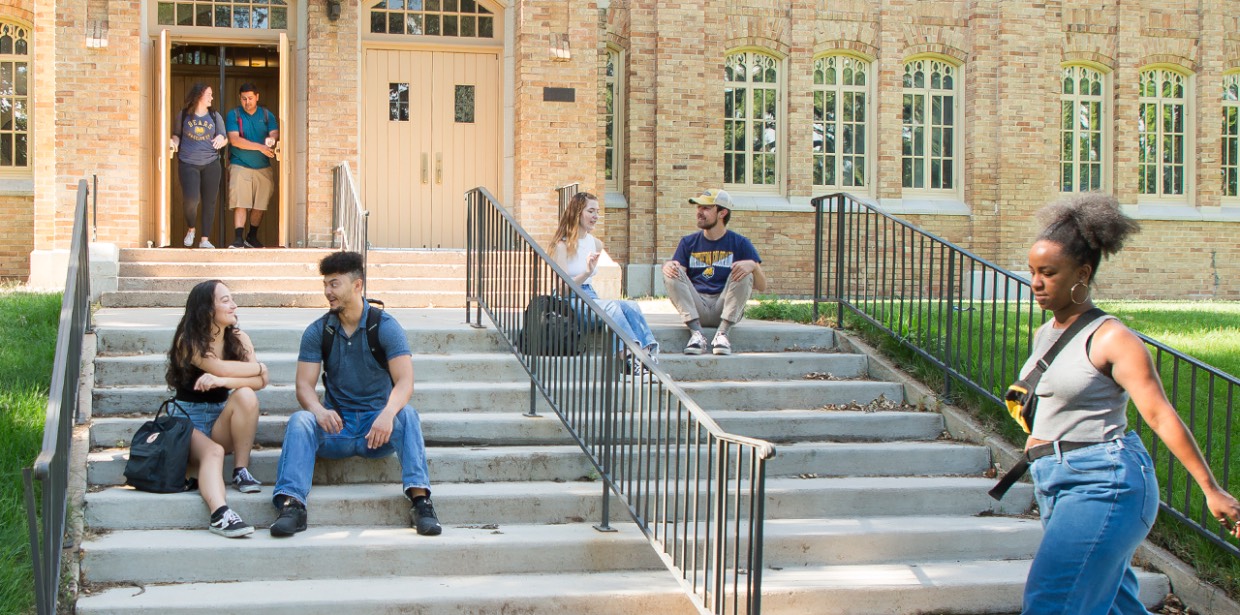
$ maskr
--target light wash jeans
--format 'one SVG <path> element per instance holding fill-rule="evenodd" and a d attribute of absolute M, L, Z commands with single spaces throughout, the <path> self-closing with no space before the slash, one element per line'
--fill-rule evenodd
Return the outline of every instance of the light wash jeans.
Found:
<path fill-rule="evenodd" d="M 423 437 L 417 412 L 408 404 L 394 418 L 391 436 L 388 443 L 376 449 L 367 448 L 366 435 L 380 410 L 365 412 L 340 412 L 344 427 L 336 434 L 328 434 L 319 426 L 312 412 L 302 410 L 294 413 L 288 421 L 279 464 L 277 481 L 273 490 L 273 503 L 278 504 L 280 495 L 288 495 L 305 504 L 311 487 L 316 457 L 339 459 L 356 456 L 366 458 L 380 458 L 396 453 L 401 463 L 403 491 L 413 487 L 429 489 L 429 479 Z"/>
<path fill-rule="evenodd" d="M 1032 564 L 1025 587 L 1023 615 L 1147 615 L 1147 611 L 1138 599 L 1138 581 L 1130 565 L 1134 552 L 1150 531 L 1158 510 L 1159 490 L 1151 459 L 1136 432 L 1129 432 L 1124 438 L 1034 460 L 1030 468 L 1045 534 Z"/>
<path fill-rule="evenodd" d="M 591 285 L 586 284 L 581 286 L 586 295 L 595 300 L 618 325 L 625 336 L 655 356 L 658 351 L 658 343 L 637 303 L 632 301 L 622 300 L 601 300 Z M 583 304 L 574 301 L 574 307 L 580 317 L 584 318 L 587 307 Z M 591 318 L 583 320 L 593 326 L 602 326 L 597 320 Z"/>

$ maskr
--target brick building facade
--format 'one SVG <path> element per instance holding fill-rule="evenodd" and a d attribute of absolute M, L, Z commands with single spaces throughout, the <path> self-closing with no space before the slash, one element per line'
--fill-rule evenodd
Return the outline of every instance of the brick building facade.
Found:
<path fill-rule="evenodd" d="M 289 57 L 277 68 L 288 89 L 284 122 L 287 210 L 279 222 L 288 246 L 324 246 L 332 239 L 332 167 L 346 161 L 359 177 L 431 185 L 442 167 L 452 177 L 453 144 L 434 141 L 391 155 L 393 169 L 366 168 L 367 149 L 396 116 L 377 118 L 365 102 L 396 78 L 373 74 L 373 50 L 394 51 L 435 69 L 451 54 L 490 54 L 500 62 L 496 100 L 463 99 L 458 75 L 455 95 L 497 118 L 495 194 L 540 239 L 554 228 L 555 187 L 569 183 L 606 196 L 603 232 L 614 259 L 627 265 L 630 294 L 649 292 L 656 267 L 694 222 L 685 200 L 703 187 L 725 186 L 738 201 L 731 227 L 753 238 L 763 254 L 777 294 L 807 296 L 812 288 L 810 196 L 848 191 L 1003 266 L 1022 271 L 1036 211 L 1069 188 L 1112 192 L 1145 229 L 1098 278 L 1104 297 L 1240 300 L 1240 159 L 1236 93 L 1240 93 L 1240 0 L 1012 3 L 995 0 L 664 0 L 340 0 L 180 0 L 0 0 L 0 22 L 26 28 L 27 57 L 0 50 L 0 66 L 27 63 L 28 158 L 22 166 L 0 154 L 0 215 L 10 222 L 0 233 L 0 276 L 55 282 L 60 274 L 77 179 L 98 175 L 98 240 L 128 247 L 179 240 L 159 220 L 180 215 L 159 196 L 159 125 L 171 92 L 160 90 L 160 31 L 178 48 L 219 46 L 222 53 L 289 42 Z M 220 91 L 216 104 L 231 109 L 236 93 Z M 0 104 L 24 96 L 7 83 Z M 363 191 L 364 203 L 375 212 L 384 208 Z"/>

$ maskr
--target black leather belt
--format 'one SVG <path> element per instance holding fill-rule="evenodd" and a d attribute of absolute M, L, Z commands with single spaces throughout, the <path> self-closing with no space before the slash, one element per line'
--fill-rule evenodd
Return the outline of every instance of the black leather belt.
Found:
<path fill-rule="evenodd" d="M 1000 500 L 1013 484 L 1017 481 L 1026 473 L 1031 462 L 1040 458 L 1055 454 L 1057 444 L 1060 452 L 1065 453 L 1095 445 L 1102 442 L 1088 442 L 1058 441 L 1034 446 L 1025 451 L 1020 459 L 1003 476 L 995 486 L 988 493 L 994 500 Z"/>

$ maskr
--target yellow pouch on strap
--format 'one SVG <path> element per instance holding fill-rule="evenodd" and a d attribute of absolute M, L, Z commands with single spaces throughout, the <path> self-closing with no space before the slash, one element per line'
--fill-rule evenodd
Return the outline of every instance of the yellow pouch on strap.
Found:
<path fill-rule="evenodd" d="M 1029 386 L 1023 381 L 1019 381 L 1010 385 L 1005 394 L 1005 404 L 1011 416 L 1026 433 L 1030 433 L 1032 421 L 1036 405 L 1036 396 L 1031 391 Z"/>

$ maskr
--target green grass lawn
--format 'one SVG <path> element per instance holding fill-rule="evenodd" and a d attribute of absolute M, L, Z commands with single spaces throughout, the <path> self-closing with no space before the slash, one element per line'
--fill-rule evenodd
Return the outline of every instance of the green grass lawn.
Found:
<path fill-rule="evenodd" d="M 949 364 L 995 395 L 1001 394 L 1029 353 L 1029 322 L 1042 323 L 1042 311 L 1015 307 L 999 302 L 971 302 L 950 306 L 953 318 L 949 337 L 945 316 L 948 306 L 936 301 L 872 302 L 861 307 L 910 342 Z M 1240 375 L 1240 303 L 1204 302 L 1105 302 L 1098 305 L 1144 335 L 1229 374 Z M 1220 483 L 1227 477 L 1232 494 L 1240 493 L 1240 387 L 1231 386 L 1224 378 L 1210 378 L 1207 371 L 1181 363 L 1177 372 L 1170 355 L 1164 352 L 1159 370 L 1169 397 L 1198 440 Z M 1178 524 L 1165 521 L 1156 526 L 1153 539 L 1199 567 L 1202 577 L 1226 589 L 1233 597 L 1240 597 L 1240 561 Z M 1130 425 L 1139 430 L 1155 458 L 1163 499 L 1195 520 L 1203 516 L 1204 498 L 1180 465 L 1168 463 L 1169 454 L 1148 429 L 1142 430 L 1135 409 L 1129 408 Z M 934 390 L 943 391 L 944 371 L 900 344 L 896 339 L 851 313 L 846 313 L 844 328 L 854 330 Z M 951 401 L 971 411 L 979 420 L 1014 444 L 1021 447 L 1026 437 L 1000 404 L 960 384 L 953 385 Z M 746 317 L 811 322 L 812 304 L 765 298 L 747 310 Z M 1224 454 L 1228 396 L 1232 399 L 1231 439 L 1233 452 L 1229 459 Z M 820 304 L 820 323 L 835 319 L 835 304 Z M 1203 525 L 1212 531 L 1218 527 L 1207 517 Z"/>
<path fill-rule="evenodd" d="M 4 556 L 0 576 L 0 613 L 27 613 L 33 611 L 34 597 L 22 469 L 31 466 L 41 447 L 49 384 L 53 361 L 61 298 L 60 294 L 35 294 L 0 288 L 0 355 L 0 551 Z"/>

